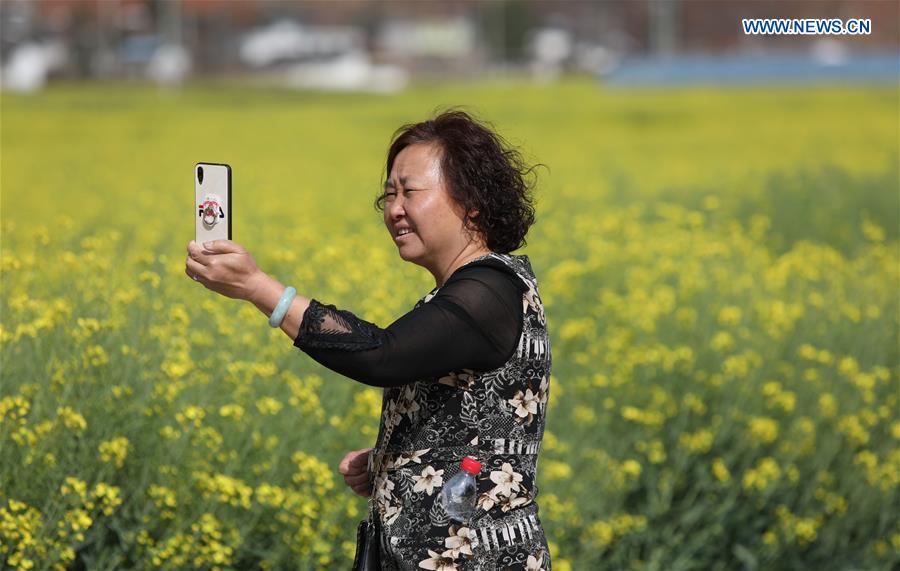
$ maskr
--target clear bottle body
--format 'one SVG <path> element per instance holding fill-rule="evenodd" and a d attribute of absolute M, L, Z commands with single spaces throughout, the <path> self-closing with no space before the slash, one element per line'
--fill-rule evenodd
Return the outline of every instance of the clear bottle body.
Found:
<path fill-rule="evenodd" d="M 475 511 L 476 505 L 477 488 L 474 476 L 465 470 L 461 470 L 444 485 L 441 490 L 441 499 L 446 512 L 451 519 L 464 523 L 470 520 Z"/>

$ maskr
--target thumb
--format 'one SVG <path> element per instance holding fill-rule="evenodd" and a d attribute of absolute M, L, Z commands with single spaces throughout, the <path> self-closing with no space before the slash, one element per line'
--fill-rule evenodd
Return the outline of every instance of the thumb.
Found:
<path fill-rule="evenodd" d="M 203 247 L 210 252 L 219 253 L 235 253 L 243 251 L 241 247 L 236 243 L 230 240 L 222 239 L 208 241 L 203 243 Z"/>

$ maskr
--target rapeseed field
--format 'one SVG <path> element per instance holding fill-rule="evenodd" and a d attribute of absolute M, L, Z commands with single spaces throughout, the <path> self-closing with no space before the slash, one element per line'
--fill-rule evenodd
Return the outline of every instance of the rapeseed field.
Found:
<path fill-rule="evenodd" d="M 386 326 L 434 286 L 426 270 L 403 263 L 371 204 L 381 186 L 386 148 L 395 128 L 454 105 L 489 121 L 541 169 L 537 169 L 537 220 L 527 246 L 546 308 L 554 355 L 547 428 L 538 466 L 540 515 L 551 543 L 554 570 L 896 569 L 900 563 L 900 385 L 898 381 L 898 175 L 897 89 L 873 87 L 615 90 L 575 78 L 549 87 L 516 82 L 418 86 L 399 96 L 300 93 L 222 83 L 196 84 L 175 93 L 136 85 L 57 85 L 36 96 L 3 94 L 0 347 L 0 563 L 10 569 L 347 569 L 353 556 L 356 524 L 367 504 L 345 487 L 335 468 L 343 453 L 375 442 L 381 392 L 334 374 L 307 358 L 251 304 L 218 296 L 184 275 L 184 260 L 194 229 L 193 163 L 228 162 L 234 169 L 233 239 L 248 249 L 264 271 L 305 294 Z"/>

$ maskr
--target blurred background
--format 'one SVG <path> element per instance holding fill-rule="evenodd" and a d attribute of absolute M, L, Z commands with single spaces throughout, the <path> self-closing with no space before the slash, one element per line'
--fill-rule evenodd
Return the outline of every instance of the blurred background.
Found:
<path fill-rule="evenodd" d="M 390 92 L 401 90 L 411 78 L 483 77 L 510 74 L 527 75 L 538 81 L 551 81 L 569 73 L 589 74 L 613 83 L 749 82 L 763 80 L 807 80 L 845 78 L 892 81 L 897 77 L 899 19 L 897 2 L 874 0 L 821 0 L 813 2 L 785 2 L 777 0 L 739 0 L 724 2 L 701 0 L 441 0 L 339 0 L 4 0 L 0 7 L 3 88 L 30 92 L 56 79 L 145 79 L 174 86 L 194 76 L 225 75 L 295 87 Z M 848 36 L 753 36 L 742 33 L 741 18 L 868 18 L 874 22 L 871 34 Z"/>

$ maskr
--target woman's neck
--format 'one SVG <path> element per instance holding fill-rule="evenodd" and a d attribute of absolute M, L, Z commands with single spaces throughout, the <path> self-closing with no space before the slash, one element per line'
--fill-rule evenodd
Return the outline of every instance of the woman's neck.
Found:
<path fill-rule="evenodd" d="M 443 271 L 438 272 L 432 271 L 433 276 L 435 277 L 436 287 L 441 287 L 457 269 L 472 260 L 490 253 L 492 251 L 482 244 L 470 243 L 455 257 Z"/>

